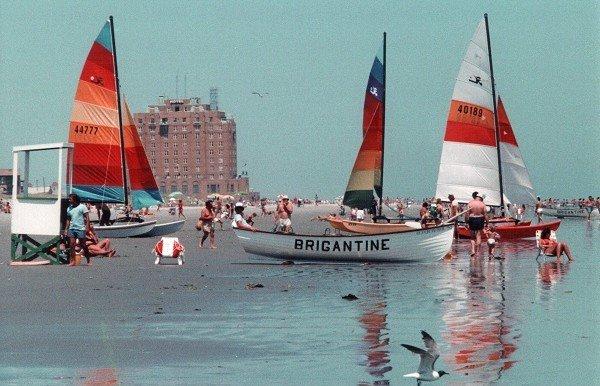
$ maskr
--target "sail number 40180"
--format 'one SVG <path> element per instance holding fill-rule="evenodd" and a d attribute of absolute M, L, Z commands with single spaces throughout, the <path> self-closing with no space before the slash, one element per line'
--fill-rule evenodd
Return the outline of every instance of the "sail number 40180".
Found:
<path fill-rule="evenodd" d="M 482 108 L 475 107 L 473 106 L 463 105 L 459 105 L 458 108 L 458 112 L 460 113 L 467 114 L 475 116 L 482 117 L 483 113 Z"/>
<path fill-rule="evenodd" d="M 90 134 L 94 135 L 98 133 L 99 127 L 98 126 L 80 125 L 76 125 L 74 129 L 74 132 L 80 134 Z"/>

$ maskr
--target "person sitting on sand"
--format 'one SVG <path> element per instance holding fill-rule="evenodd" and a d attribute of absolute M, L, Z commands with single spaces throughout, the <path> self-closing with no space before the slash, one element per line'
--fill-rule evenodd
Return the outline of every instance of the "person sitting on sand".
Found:
<path fill-rule="evenodd" d="M 496 232 L 496 227 L 492 225 L 484 228 L 483 232 L 487 239 L 488 251 L 488 257 L 491 261 L 492 258 L 498 258 L 500 257 L 496 257 L 495 252 L 498 241 L 500 239 L 500 235 Z"/>
<path fill-rule="evenodd" d="M 542 230 L 539 243 L 540 247 L 545 255 L 552 256 L 557 256 L 557 261 L 561 259 L 561 254 L 565 253 L 569 261 L 573 261 L 573 257 L 570 248 L 567 243 L 563 242 L 558 242 L 550 238 L 551 232 L 551 228 L 546 228 Z"/>
<path fill-rule="evenodd" d="M 106 238 L 100 241 L 95 231 L 91 222 L 89 228 L 86 234 L 86 245 L 89 251 L 92 256 L 101 256 L 112 257 L 116 254 L 115 250 L 110 248 L 110 240 Z"/>
<path fill-rule="evenodd" d="M 244 206 L 242 202 L 237 202 L 234 207 L 234 213 L 235 211 L 234 217 L 232 223 L 232 228 L 243 229 L 253 231 L 257 231 L 257 229 L 249 224 L 247 222 L 244 218 L 243 215 L 244 210 Z"/>

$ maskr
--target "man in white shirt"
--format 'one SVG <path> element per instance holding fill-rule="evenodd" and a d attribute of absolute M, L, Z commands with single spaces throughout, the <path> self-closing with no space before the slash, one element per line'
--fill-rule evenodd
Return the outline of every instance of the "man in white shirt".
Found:
<path fill-rule="evenodd" d="M 249 225 L 243 216 L 244 206 L 242 202 L 237 202 L 234 207 L 234 211 L 235 213 L 233 218 L 232 225 L 233 228 L 244 229 L 252 231 L 256 231 L 257 229 Z"/>

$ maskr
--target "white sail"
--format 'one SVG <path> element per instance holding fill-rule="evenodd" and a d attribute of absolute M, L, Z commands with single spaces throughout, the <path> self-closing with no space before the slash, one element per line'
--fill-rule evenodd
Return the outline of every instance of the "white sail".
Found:
<path fill-rule="evenodd" d="M 536 202 L 536 196 L 529 175 L 517 143 L 516 138 L 505 109 L 501 99 L 498 96 L 498 115 L 500 139 L 501 160 L 502 172 L 503 188 L 505 199 L 508 203 L 519 205 L 523 204 L 532 205 Z"/>
<path fill-rule="evenodd" d="M 471 195 L 475 190 L 486 196 L 485 201 L 487 205 L 500 205 L 500 193 L 497 152 L 494 124 L 492 86 L 485 20 L 482 20 L 468 46 L 456 80 L 446 127 L 435 196 L 444 199 L 452 193 L 459 202 L 467 202 L 471 200 Z"/>

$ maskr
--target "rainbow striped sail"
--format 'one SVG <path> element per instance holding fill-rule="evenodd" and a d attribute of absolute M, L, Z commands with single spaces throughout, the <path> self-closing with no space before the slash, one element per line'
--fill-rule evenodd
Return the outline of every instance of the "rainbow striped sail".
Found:
<path fill-rule="evenodd" d="M 126 156 L 125 155 L 129 185 L 130 183 L 131 203 L 133 208 L 138 209 L 162 203 L 163 201 L 149 163 L 128 105 L 125 101 L 122 102 L 124 139 Z"/>
<path fill-rule="evenodd" d="M 385 75 L 383 55 L 384 44 L 382 45 L 373 62 L 366 89 L 363 116 L 363 141 L 354 164 L 343 199 L 343 204 L 351 207 L 364 208 L 371 208 L 374 198 L 373 189 L 381 199 L 382 195 L 383 147 L 385 104 Z"/>
<path fill-rule="evenodd" d="M 69 128 L 69 142 L 74 143 L 72 191 L 80 196 L 83 202 L 110 202 L 119 203 L 128 202 L 125 175 L 128 174 L 132 187 L 132 206 L 136 209 L 158 203 L 162 200 L 134 123 L 126 103 L 122 102 L 123 132 L 127 173 L 123 171 L 121 152 L 121 131 L 119 123 L 118 89 L 112 31 L 110 21 L 107 21 L 92 45 L 82 70 L 76 90 Z"/>
<path fill-rule="evenodd" d="M 77 87 L 70 121 L 69 142 L 74 143 L 73 162 L 73 192 L 79 195 L 83 201 L 124 202 L 123 175 L 121 162 L 116 77 L 110 23 L 107 21 L 92 45 L 82 70 Z"/>

